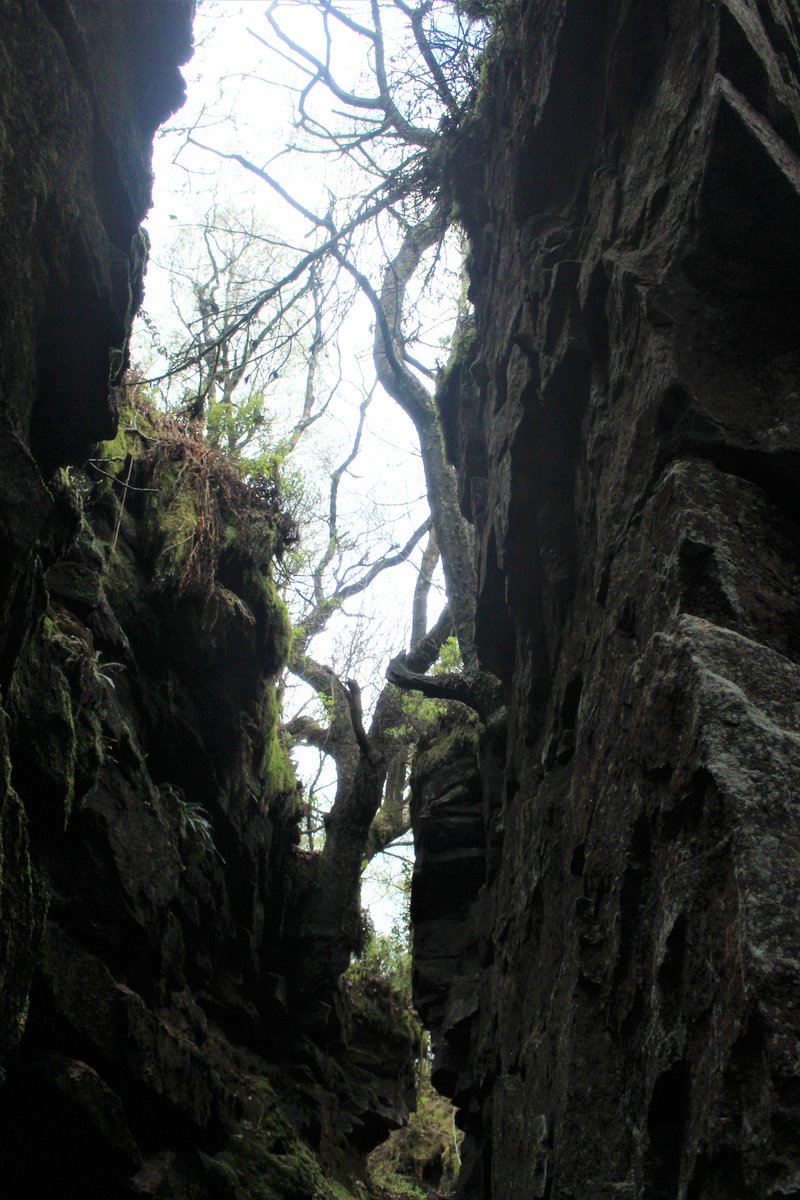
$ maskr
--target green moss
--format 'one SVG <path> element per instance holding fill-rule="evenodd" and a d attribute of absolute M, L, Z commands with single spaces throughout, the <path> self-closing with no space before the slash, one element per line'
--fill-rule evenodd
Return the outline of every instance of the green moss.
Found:
<path fill-rule="evenodd" d="M 256 627 L 260 643 L 256 649 L 265 673 L 274 674 L 286 663 L 290 649 L 291 630 L 284 605 L 272 579 L 273 556 L 294 537 L 292 520 L 283 509 L 280 489 L 274 473 L 262 476 L 204 440 L 198 430 L 154 409 L 142 388 L 133 388 L 124 394 L 117 437 L 101 447 L 94 461 L 114 506 L 111 521 L 109 572 L 121 592 L 134 588 L 137 581 L 133 564 L 111 565 L 126 541 L 133 549 L 140 574 L 144 565 L 148 585 L 173 602 L 178 596 L 198 603 L 201 623 L 211 633 L 224 631 L 231 621 Z"/>
<path fill-rule="evenodd" d="M 199 517 L 196 494 L 184 477 L 178 464 L 170 463 L 153 477 L 157 486 L 153 500 L 147 507 L 149 531 L 154 543 L 158 547 L 155 564 L 154 580 L 159 585 L 178 585 L 187 569 L 187 565 L 196 549 L 199 535 Z"/>
<path fill-rule="evenodd" d="M 477 754 L 480 741 L 481 723 L 476 714 L 463 711 L 454 716 L 452 712 L 447 715 L 426 746 L 419 749 L 415 757 L 412 774 L 415 779 L 431 773 L 452 762 L 474 758 Z"/>
<path fill-rule="evenodd" d="M 126 392 L 121 391 L 117 394 L 122 398 L 119 408 L 117 431 L 114 438 L 102 444 L 94 460 L 108 473 L 120 474 L 130 455 L 136 457 L 142 453 L 146 445 L 146 439 L 152 430 L 152 423 L 145 411 L 132 403 Z"/>
<path fill-rule="evenodd" d="M 372 1182 L 380 1188 L 384 1194 L 390 1195 L 393 1200 L 425 1200 L 429 1193 L 413 1181 L 390 1169 L 377 1169 L 372 1171 Z"/>
<path fill-rule="evenodd" d="M 478 84 L 472 109 L 473 117 L 480 117 L 492 97 L 491 78 L 492 67 L 500 57 L 502 51 L 508 40 L 511 21 L 516 3 L 509 3 L 498 0 L 492 2 L 482 1 L 471 5 L 474 11 L 469 14 L 473 19 L 488 21 L 491 25 L 491 31 L 480 57 Z"/>
<path fill-rule="evenodd" d="M 463 1135 L 454 1125 L 454 1108 L 450 1102 L 434 1090 L 430 1080 L 430 1067 L 424 1057 L 420 1064 L 416 1107 L 405 1126 L 391 1133 L 388 1139 L 373 1151 L 368 1160 L 371 1181 L 390 1192 L 393 1197 L 417 1198 L 428 1193 L 419 1190 L 418 1180 L 426 1177 L 433 1170 L 442 1175 L 439 1185 L 443 1194 L 449 1194 L 460 1169 L 460 1151 Z"/>
<path fill-rule="evenodd" d="M 465 315 L 459 319 L 446 365 L 439 375 L 437 382 L 437 393 L 440 398 L 447 395 L 455 376 L 471 364 L 477 344 L 477 328 L 474 318 L 470 315 Z"/>
<path fill-rule="evenodd" d="M 99 446 L 93 461 L 101 475 L 101 485 L 111 492 L 116 502 L 115 526 L 110 541 L 110 556 L 112 560 L 119 551 L 121 541 L 141 541 L 137 520 L 132 520 L 131 511 L 143 515 L 142 530 L 153 557 L 152 581 L 163 587 L 175 585 L 181 577 L 196 541 L 199 514 L 192 471 L 187 466 L 186 456 L 173 452 L 192 443 L 188 435 L 183 439 L 174 424 L 159 434 L 159 415 L 140 389 L 122 390 L 118 427 L 115 438 Z"/>
<path fill-rule="evenodd" d="M 285 666 L 289 661 L 293 636 L 291 622 L 286 604 L 279 595 L 273 581 L 266 575 L 262 574 L 262 583 L 269 602 L 270 624 L 275 644 L 276 654 L 281 666 Z"/>
<path fill-rule="evenodd" d="M 116 545 L 113 552 L 107 558 L 103 579 L 103 588 L 117 619 L 124 629 L 142 625 L 143 619 L 155 617 L 149 607 L 142 602 L 142 595 L 149 583 L 149 577 L 145 575 L 140 561 L 134 552 L 136 534 L 135 523 L 132 515 L 122 512 Z"/>
<path fill-rule="evenodd" d="M 264 790 L 269 796 L 295 795 L 297 782 L 295 772 L 279 734 L 280 696 L 275 684 L 269 683 L 266 686 L 262 720 L 265 734 L 265 753 L 260 773 L 263 781 Z"/>
<path fill-rule="evenodd" d="M 281 744 L 277 732 L 273 732 L 268 741 L 264 767 L 264 777 L 265 789 L 274 795 L 286 795 L 295 791 L 297 782 L 294 770 L 285 749 Z"/>
<path fill-rule="evenodd" d="M 363 960 L 355 959 L 344 976 L 347 995 L 352 1018 L 356 1024 L 365 1026 L 387 1044 L 408 1043 L 411 1048 L 418 1047 L 423 1036 L 423 1029 L 410 1003 L 410 998 L 404 995 L 387 979 L 376 975 L 368 958 Z"/>
<path fill-rule="evenodd" d="M 204 1169 L 207 1178 L 213 1189 L 212 1194 L 225 1197 L 236 1196 L 240 1181 L 240 1175 L 235 1166 L 224 1157 L 220 1156 L 213 1157 L 200 1151 L 199 1157 Z"/>
<path fill-rule="evenodd" d="M 203 1155 L 202 1160 L 221 1200 L 354 1200 L 351 1193 L 340 1183 L 327 1181 L 312 1151 L 300 1141 L 295 1130 L 283 1115 L 277 1096 L 267 1080 L 259 1077 L 250 1081 L 251 1090 L 246 1119 L 238 1126 L 222 1150 L 213 1156 Z"/>
<path fill-rule="evenodd" d="M 279 695 L 269 681 L 288 661 L 292 627 L 270 571 L 279 515 L 274 480 L 251 487 L 234 462 L 167 417 L 159 415 L 145 405 L 122 413 L 117 439 L 101 448 L 102 460 L 118 480 L 109 483 L 106 497 L 115 501 L 104 517 L 113 532 L 113 548 L 108 558 L 104 588 L 116 616 L 136 646 L 140 666 L 146 661 L 140 647 L 163 644 L 165 627 L 170 629 L 168 663 L 184 687 L 203 689 L 202 705 L 209 708 L 216 685 L 242 706 L 242 737 L 248 736 L 259 758 L 258 772 L 265 795 L 295 797 L 296 775 L 278 735 Z M 130 478 L 131 489 L 120 488 Z"/>
<path fill-rule="evenodd" d="M 326 1184 L 331 1200 L 354 1200 L 353 1193 L 342 1185 L 338 1183 L 330 1181 Z"/>

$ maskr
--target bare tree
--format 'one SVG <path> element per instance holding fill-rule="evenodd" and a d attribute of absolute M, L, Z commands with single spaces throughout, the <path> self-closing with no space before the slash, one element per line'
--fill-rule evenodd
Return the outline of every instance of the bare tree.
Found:
<path fill-rule="evenodd" d="M 213 207 L 209 212 L 198 243 L 190 251 L 182 243 L 173 256 L 173 302 L 185 335 L 174 351 L 171 378 L 180 380 L 181 394 L 212 445 L 222 445 L 249 470 L 279 458 L 285 471 L 309 430 L 334 406 L 343 381 L 340 357 L 329 352 L 333 334 L 322 319 L 326 298 L 322 282 L 312 273 L 304 311 L 296 302 L 291 311 L 297 331 L 285 339 L 279 326 L 287 314 L 267 308 L 228 337 L 219 337 L 251 297 L 253 276 L 261 277 L 274 261 L 274 239 L 250 227 L 241 215 Z M 375 383 L 362 396 L 350 444 L 326 474 L 323 520 L 314 531 L 306 528 L 304 552 L 281 566 L 296 626 L 290 670 L 321 698 L 324 723 L 300 713 L 287 720 L 286 733 L 292 742 L 315 746 L 337 763 L 341 791 L 347 792 L 348 764 L 357 746 L 352 718 L 362 690 L 352 677 L 364 668 L 352 638 L 344 671 L 315 661 L 313 646 L 349 605 L 367 594 L 379 576 L 420 556 L 420 578 L 414 603 L 412 644 L 425 635 L 425 603 L 439 554 L 427 514 L 398 546 L 384 519 L 371 537 L 364 527 L 348 528 L 341 512 L 341 489 L 352 469 L 358 469 L 366 420 L 375 392 Z M 371 838 L 369 858 L 407 829 L 407 811 L 403 806 L 405 775 L 398 763 L 407 761 L 406 714 L 398 697 L 386 755 L 392 780 L 391 797 Z M 294 374 L 303 381 L 294 387 L 294 412 L 279 434 L 273 427 L 273 409 L 288 399 L 285 381 L 280 380 L 282 395 L 269 405 L 263 392 L 276 374 L 275 362 L 287 365 L 287 344 L 292 350 Z"/>
<path fill-rule="evenodd" d="M 187 140 L 237 164 L 283 200 L 306 224 L 305 246 L 282 246 L 280 267 L 267 286 L 226 306 L 226 321 L 200 316 L 198 338 L 183 348 L 181 367 L 195 365 L 205 383 L 198 393 L 210 396 L 220 370 L 222 398 L 245 377 L 247 356 L 279 342 L 287 329 L 313 330 L 307 350 L 306 405 L 296 431 L 328 402 L 317 399 L 322 354 L 324 297 L 343 297 L 345 281 L 372 306 L 373 360 L 378 383 L 411 420 L 418 442 L 430 512 L 403 544 L 336 572 L 344 542 L 338 506 L 340 483 L 357 455 L 369 397 L 365 396 L 351 446 L 329 478 L 327 538 L 308 575 L 307 596 L 289 668 L 322 699 L 322 717 L 300 713 L 286 723 L 287 737 L 317 748 L 336 764 L 336 797 L 325 819 L 324 846 L 314 857 L 307 891 L 292 917 L 317 947 L 303 984 L 311 991 L 338 976 L 358 941 L 360 872 L 365 857 L 385 847 L 408 827 L 405 793 L 413 737 L 404 733 L 408 690 L 468 704 L 484 718 L 499 701 L 497 681 L 480 671 L 474 644 L 475 579 L 471 530 L 460 513 L 455 475 L 446 458 L 436 410 L 431 369 L 418 351 L 414 316 L 422 272 L 438 261 L 452 221 L 446 167 L 467 119 L 477 80 L 477 58 L 487 31 L 451 3 L 370 0 L 357 20 L 351 7 L 333 0 L 310 0 L 302 5 L 273 0 L 266 11 L 266 28 L 251 31 L 262 45 L 297 71 L 295 153 L 325 155 L 347 166 L 340 179 L 356 179 L 353 189 L 339 188 L 318 211 L 278 179 L 273 168 L 239 152 L 212 146 L 193 130 Z M 315 644 L 345 603 L 366 592 L 379 575 L 408 560 L 417 554 L 418 570 L 408 645 L 388 664 L 387 679 L 369 715 L 363 711 L 363 684 L 315 657 Z M 450 634 L 457 638 L 464 669 L 451 675 L 429 674 Z M 427 613 L 432 574 L 441 561 L 448 603 L 432 621 Z M 226 347 L 244 336 L 247 353 L 231 364 Z M 346 66 L 360 56 L 361 79 Z"/>

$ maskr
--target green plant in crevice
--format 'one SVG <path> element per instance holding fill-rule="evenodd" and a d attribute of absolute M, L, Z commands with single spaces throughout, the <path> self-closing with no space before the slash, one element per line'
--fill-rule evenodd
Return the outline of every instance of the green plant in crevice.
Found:
<path fill-rule="evenodd" d="M 200 805 L 187 799 L 181 789 L 170 782 L 158 785 L 159 799 L 166 811 L 177 820 L 178 832 L 181 839 L 193 838 L 205 854 L 214 855 L 224 864 L 224 860 L 214 841 L 212 821 L 207 811 Z"/>
<path fill-rule="evenodd" d="M 94 658 L 93 667 L 95 679 L 99 682 L 116 689 L 116 684 L 112 674 L 126 670 L 124 663 L 113 661 L 106 661 L 101 651 L 96 651 Z"/>
<path fill-rule="evenodd" d="M 97 689 L 101 687 L 117 688 L 113 675 L 126 670 L 123 662 L 106 660 L 102 651 L 94 649 L 89 636 L 83 637 L 70 633 L 65 634 L 57 632 L 56 636 L 60 638 L 66 649 L 65 664 L 76 672 L 78 684 L 78 695 L 79 705 L 85 705 L 86 701 L 96 697 Z M 51 628 L 58 629 L 51 621 Z"/>
<path fill-rule="evenodd" d="M 297 542 L 297 528 L 286 506 L 274 461 L 262 469 L 211 444 L 188 418 L 159 411 L 146 387 L 134 381 L 123 390 L 118 437 L 102 446 L 103 454 L 91 460 L 91 470 L 103 483 L 110 483 L 119 504 L 111 546 L 112 556 L 116 550 L 124 512 L 134 501 L 143 513 L 153 559 L 152 579 L 156 589 L 178 596 L 192 596 L 204 603 L 210 623 L 232 607 L 245 616 L 243 605 L 234 601 L 231 589 L 223 585 L 219 574 L 231 565 L 249 594 L 263 593 L 271 601 L 274 589 L 270 568 Z"/>

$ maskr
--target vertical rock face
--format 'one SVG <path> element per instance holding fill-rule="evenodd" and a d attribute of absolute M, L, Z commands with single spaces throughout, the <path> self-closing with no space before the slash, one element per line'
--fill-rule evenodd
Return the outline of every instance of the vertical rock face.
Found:
<path fill-rule="evenodd" d="M 357 984 L 309 997 L 291 987 L 304 947 L 301 934 L 286 938 L 287 915 L 313 880 L 313 865 L 297 851 L 299 807 L 295 781 L 277 737 L 276 676 L 286 658 L 289 630 L 270 572 L 287 526 L 271 481 L 252 487 L 185 426 L 155 413 L 119 385 L 147 252 L 139 227 L 150 201 L 150 144 L 156 125 L 180 104 L 184 90 L 177 66 L 190 54 L 192 4 L 178 0 L 5 0 L 0 7 L 0 476 L 0 1185 L 9 1200 L 103 1196 L 183 1200 L 341 1200 L 367 1152 L 404 1118 L 413 1093 L 414 1028 L 385 986 Z M 126 400 L 117 437 L 116 397 Z"/>
<path fill-rule="evenodd" d="M 456 1091 L 469 1139 L 461 1194 L 500 1200 L 575 1196 L 697 1199 L 800 1196 L 800 1000 L 800 664 L 800 492 L 800 9 L 790 0 L 512 0 L 500 5 L 478 118 L 457 163 L 459 204 L 471 239 L 476 335 L 441 399 L 443 421 L 480 545 L 479 642 L 484 662 L 504 678 L 508 700 L 506 756 L 484 747 L 482 812 L 490 850 L 480 894 L 463 897 L 474 944 L 463 952 L 481 966 L 473 997 L 440 984 L 435 1006 L 441 1083 Z M 429 988 L 435 896 L 417 888 L 429 935 L 418 943 L 419 991 Z M 424 794 L 418 837 L 431 841 Z"/>
<path fill-rule="evenodd" d="M 47 481 L 55 465 L 78 461 L 96 440 L 113 435 L 115 417 L 110 389 L 123 362 L 132 313 L 138 300 L 144 261 L 138 226 L 150 205 L 152 136 L 158 124 L 182 103 L 184 89 L 178 66 L 190 56 L 192 4 L 185 0 L 174 3 L 95 4 L 84 0 L 6 0 L 2 7 L 0 49 L 0 270 L 4 283 L 0 300 L 0 713 L 2 769 L 0 824 L 0 1044 L 4 1051 L 14 1044 L 23 1023 L 27 992 L 44 911 L 44 897 L 31 865 L 30 829 L 24 804 L 12 787 L 5 705 L 22 640 L 45 611 L 44 570 L 70 537 Z"/>
<path fill-rule="evenodd" d="M 138 227 L 150 204 L 152 138 L 158 124 L 181 105 L 185 89 L 177 66 L 190 56 L 192 4 L 180 0 L 167 6 L 147 0 L 127 5 L 105 5 L 65 0 L 7 0 L 3 15 L 3 96 L 0 111 L 0 185 L 4 217 L 0 256 L 5 284 L 0 331 L 4 348 L 1 379 L 3 415 L 45 468 L 76 460 L 97 440 L 114 432 L 108 385 L 115 350 L 121 362 L 144 263 L 138 247 Z"/>

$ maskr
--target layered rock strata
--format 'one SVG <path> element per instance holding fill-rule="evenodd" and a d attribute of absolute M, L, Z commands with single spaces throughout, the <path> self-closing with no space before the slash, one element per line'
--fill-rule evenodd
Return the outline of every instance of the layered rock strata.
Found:
<path fill-rule="evenodd" d="M 800 454 L 800 10 L 789 0 L 523 0 L 498 4 L 476 121 L 464 135 L 454 168 L 460 212 L 470 237 L 475 330 L 440 397 L 443 422 L 480 547 L 477 637 L 484 663 L 503 678 L 507 699 L 505 758 L 498 757 L 495 732 L 481 751 L 486 862 L 477 888 L 470 851 L 459 888 L 470 914 L 462 958 L 437 974 L 431 923 L 453 920 L 421 876 L 418 886 L 418 994 L 438 1030 L 439 1081 L 457 1096 L 468 1141 L 460 1195 L 498 1200 L 577 1196 L 693 1200 L 799 1196 L 800 872 L 799 468 Z M 447 841 L 447 815 L 435 817 L 436 772 L 420 789 L 418 839 Z M 456 813 L 454 838 L 467 827 Z"/>

